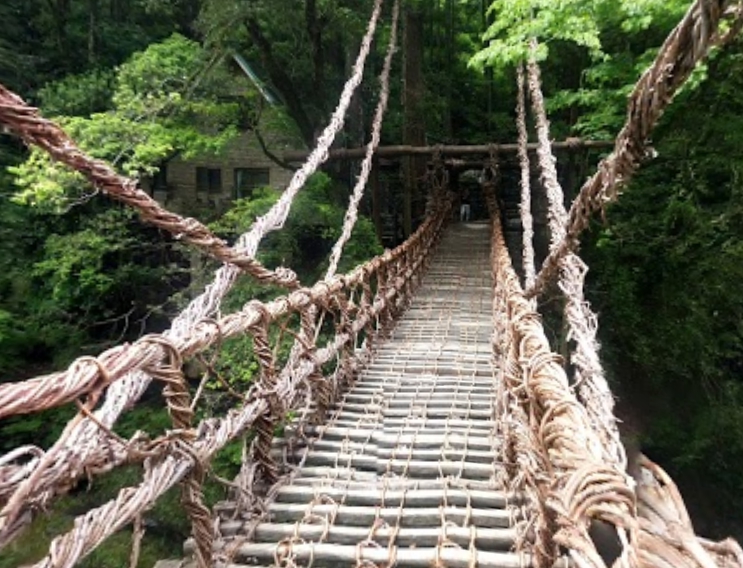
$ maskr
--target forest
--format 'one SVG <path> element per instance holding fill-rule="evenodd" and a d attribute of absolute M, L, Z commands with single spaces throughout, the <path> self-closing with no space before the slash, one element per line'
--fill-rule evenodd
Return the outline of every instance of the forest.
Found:
<path fill-rule="evenodd" d="M 653 134 L 652 151 L 622 195 L 582 238 L 581 254 L 590 267 L 587 296 L 599 317 L 601 353 L 627 434 L 677 479 L 700 534 L 743 539 L 743 264 L 743 45 L 739 40 L 711 54 L 683 88 Z M 244 131 L 256 132 L 273 164 L 292 172 L 271 140 L 278 135 L 293 141 L 295 149 L 310 149 L 330 116 L 350 70 L 373 3 L 368 0 L 4 0 L 0 5 L 0 82 L 61 125 L 86 152 L 113 165 L 118 172 L 153 185 L 172 160 L 217 156 Z M 429 145 L 515 143 L 516 67 L 529 56 L 529 40 L 536 38 L 553 139 L 614 140 L 625 120 L 628 94 L 690 2 L 683 0 L 410 0 L 404 3 L 402 26 L 416 26 L 422 33 L 402 45 L 394 62 L 389 111 L 382 132 L 382 144 L 399 144 L 407 137 L 403 73 L 407 53 L 420 53 L 419 141 Z M 206 277 L 217 265 L 100 193 L 81 178 L 6 132 L 0 135 L 0 382 L 16 381 L 53 371 L 77 358 L 163 329 L 204 286 Z M 305 283 L 322 276 L 331 247 L 340 233 L 356 163 L 329 162 L 301 193 L 283 230 L 266 238 L 258 258 L 269 267 L 291 266 Z M 122 485 L 130 472 L 113 472 L 60 502 L 54 513 L 33 524 L 30 536 L 0 555 L 0 568 L 18 566 L 45 553 L 49 535 Z M 276 190 L 254 187 L 223 210 L 202 204 L 185 210 L 230 242 L 278 199 Z M 76 410 L 70 405 L 39 414 L 0 420 L 0 455 L 26 442 L 47 447 Z M 175 494 L 157 505 L 146 520 L 149 536 L 139 566 L 176 554 L 188 532 L 187 520 L 177 517 Z M 360 147 L 366 142 L 389 30 L 375 44 L 362 94 L 356 98 L 337 147 Z M 384 250 L 367 200 L 340 270 L 346 270 Z M 256 369 L 240 359 L 244 345 L 225 343 L 218 364 L 233 388 L 245 389 Z M 561 165 L 567 196 L 573 196 L 604 154 L 592 149 Z M 116 428 L 120 435 L 162 428 L 168 417 L 154 406 L 128 412 Z M 111 539 L 81 565 L 110 568 L 127 565 L 129 541 L 126 534 Z M 231 293 L 225 310 L 274 294 L 245 279 Z M 213 467 L 223 478 L 233 474 L 241 456 L 236 448 L 221 455 Z M 223 385 L 213 384 L 214 406 L 225 404 Z M 222 487 L 213 485 L 211 499 L 217 499 Z M 251 74 L 240 68 L 238 59 L 249 63 Z"/>

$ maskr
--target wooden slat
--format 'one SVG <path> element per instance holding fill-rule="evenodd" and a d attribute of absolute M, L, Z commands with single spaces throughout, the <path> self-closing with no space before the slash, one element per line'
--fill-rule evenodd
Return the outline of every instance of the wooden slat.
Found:
<path fill-rule="evenodd" d="M 306 541 L 317 542 L 322 536 L 325 543 L 356 545 L 368 537 L 369 529 L 365 527 L 332 526 L 327 529 L 322 525 L 262 523 L 258 528 L 255 535 L 257 540 L 267 542 L 277 542 L 296 535 Z M 509 528 L 498 529 L 447 527 L 445 539 L 466 549 L 472 540 L 479 549 L 492 551 L 496 550 L 507 551 L 513 546 L 517 530 Z M 374 532 L 374 541 L 386 546 L 392 535 L 397 546 L 434 547 L 444 539 L 444 528 L 408 528 L 394 529 L 385 526 Z"/>
<path fill-rule="evenodd" d="M 351 427 L 337 426 L 332 424 L 324 427 L 309 427 L 304 430 L 309 435 L 321 435 L 323 439 L 330 439 L 339 440 L 348 439 L 361 441 L 371 440 L 379 446 L 402 445 L 415 445 L 433 447 L 446 444 L 455 447 L 467 444 L 474 448 L 484 449 L 499 445 L 495 438 L 494 432 L 486 429 L 483 434 L 479 429 L 471 429 L 468 433 L 444 428 L 427 428 L 419 432 L 389 431 L 371 430 L 362 430 L 355 426 Z"/>
<path fill-rule="evenodd" d="M 348 468 L 352 467 L 364 471 L 375 471 L 379 473 L 385 473 L 406 474 L 411 476 L 424 477 L 453 476 L 464 477 L 472 479 L 489 479 L 494 473 L 495 469 L 492 464 L 455 461 L 427 461 L 416 459 L 407 459 L 399 457 L 395 459 L 385 459 L 372 455 L 323 452 L 313 451 L 308 454 L 304 463 L 308 466 L 336 466 Z"/>
<path fill-rule="evenodd" d="M 388 406 L 403 406 L 413 401 L 418 401 L 441 406 L 445 405 L 464 406 L 470 404 L 476 407 L 488 408 L 492 407 L 495 399 L 492 392 L 480 393 L 474 393 L 465 391 L 455 394 L 435 391 L 425 394 L 401 391 L 395 392 L 394 397 L 386 398 L 381 390 L 376 390 L 360 386 L 344 396 L 342 400 L 355 403 L 370 402 L 370 398 L 377 394 L 377 398 Z"/>
<path fill-rule="evenodd" d="M 386 459 L 409 455 L 411 448 L 415 459 L 425 461 L 436 461 L 445 456 L 448 461 L 465 459 L 470 462 L 477 463 L 492 463 L 497 455 L 491 447 L 485 450 L 477 450 L 466 448 L 448 448 L 439 446 L 429 449 L 423 448 L 419 446 L 407 447 L 403 445 L 398 446 L 380 447 L 372 443 L 341 441 L 318 440 L 312 443 L 312 451 L 320 451 L 324 453 L 347 454 L 374 454 L 377 458 Z M 273 450 L 276 456 L 282 456 L 285 448 L 277 445 Z M 295 453 L 300 457 L 307 450 L 307 446 L 298 446 Z"/>
<path fill-rule="evenodd" d="M 307 471 L 303 471 L 292 479 L 292 486 L 327 487 L 337 487 L 347 489 L 357 489 L 372 492 L 407 490 L 453 490 L 458 489 L 472 491 L 484 491 L 489 493 L 505 495 L 510 503 L 521 503 L 520 496 L 503 493 L 502 488 L 491 480 L 472 480 L 451 478 L 441 479 L 419 479 L 395 477 L 378 477 L 370 480 L 326 479 L 320 477 L 302 476 Z"/>
<path fill-rule="evenodd" d="M 444 520 L 462 526 L 466 524 L 489 528 L 506 528 L 510 526 L 513 518 L 513 513 L 499 509 L 490 509 L 455 507 L 407 508 L 387 507 L 376 507 L 323 504 L 288 504 L 275 502 L 268 505 L 269 517 L 272 522 L 296 522 L 311 514 L 320 517 L 334 518 L 333 524 L 340 525 L 370 527 L 379 518 L 398 527 L 398 520 L 403 526 L 412 527 L 441 526 Z"/>
<path fill-rule="evenodd" d="M 324 562 L 341 562 L 347 566 L 354 565 L 360 560 L 366 560 L 376 563 L 388 563 L 392 565 L 429 568 L 433 566 L 444 566 L 451 568 L 526 568 L 532 565 L 528 557 L 510 553 L 496 552 L 487 552 L 449 547 L 431 548 L 402 548 L 394 547 L 390 550 L 383 548 L 336 545 L 336 544 L 309 543 L 289 545 L 255 543 L 241 545 L 237 550 L 237 559 L 256 558 L 260 560 L 272 559 L 289 553 L 296 561 L 306 562 L 312 560 L 313 565 L 322 566 Z"/>
<path fill-rule="evenodd" d="M 371 414 L 367 415 L 352 415 L 347 418 L 342 414 L 332 421 L 337 425 L 345 424 L 349 426 L 355 426 L 362 423 L 383 425 L 387 432 L 397 430 L 402 427 L 413 429 L 414 428 L 447 428 L 456 429 L 460 431 L 473 431 L 481 432 L 486 434 L 494 429 L 496 425 L 494 421 L 490 420 L 480 420 L 471 422 L 463 418 L 441 418 L 409 417 L 401 418 L 395 417 L 385 418 Z"/>
<path fill-rule="evenodd" d="M 406 400 L 394 406 L 382 405 L 376 403 L 362 404 L 350 402 L 344 402 L 339 405 L 338 409 L 343 411 L 345 416 L 381 415 L 386 418 L 401 418 L 411 416 L 424 415 L 428 418 L 444 418 L 452 416 L 465 416 L 470 419 L 481 419 L 489 420 L 493 413 L 489 405 L 485 408 L 474 408 L 467 404 L 456 405 L 443 403 L 429 404 L 424 400 L 410 401 Z"/>
<path fill-rule="evenodd" d="M 396 506 L 404 502 L 405 506 L 414 507 L 436 507 L 445 502 L 451 505 L 466 506 L 469 502 L 471 506 L 483 508 L 504 509 L 509 503 L 509 494 L 501 491 L 489 490 L 442 489 L 418 489 L 398 490 L 392 489 L 384 490 L 368 484 L 359 488 L 339 487 L 326 487 L 318 485 L 312 487 L 302 486 L 287 486 L 280 489 L 276 498 L 277 502 L 310 502 L 318 495 L 326 495 L 337 501 L 343 500 L 347 505 L 357 505 L 376 506 L 383 503 L 387 506 Z"/>

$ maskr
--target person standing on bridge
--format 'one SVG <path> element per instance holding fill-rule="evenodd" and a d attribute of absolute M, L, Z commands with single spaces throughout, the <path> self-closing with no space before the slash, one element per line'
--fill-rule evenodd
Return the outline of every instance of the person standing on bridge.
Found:
<path fill-rule="evenodd" d="M 465 222 L 470 220 L 470 211 L 471 213 L 470 204 L 470 200 L 469 191 L 465 188 L 461 194 L 460 205 L 460 221 Z"/>

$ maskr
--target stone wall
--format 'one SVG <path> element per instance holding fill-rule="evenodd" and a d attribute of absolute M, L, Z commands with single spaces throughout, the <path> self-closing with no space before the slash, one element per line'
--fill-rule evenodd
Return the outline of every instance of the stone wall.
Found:
<path fill-rule="evenodd" d="M 154 191 L 154 198 L 169 208 L 177 211 L 188 212 L 197 209 L 212 208 L 223 212 L 236 197 L 249 195 L 252 185 L 269 185 L 278 190 L 284 189 L 292 177 L 292 172 L 280 167 L 265 156 L 254 134 L 250 130 L 242 133 L 228 143 L 219 155 L 207 155 L 185 159 L 178 155 L 166 164 L 165 187 L 161 186 Z M 264 135 L 269 148 L 279 156 L 286 150 L 293 149 L 290 143 L 275 136 Z"/>

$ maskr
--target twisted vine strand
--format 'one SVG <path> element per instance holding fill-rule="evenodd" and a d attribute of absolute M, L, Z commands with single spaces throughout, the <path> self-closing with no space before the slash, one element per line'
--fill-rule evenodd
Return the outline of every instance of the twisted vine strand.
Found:
<path fill-rule="evenodd" d="M 533 220 L 531 211 L 532 205 L 530 184 L 530 162 L 527 149 L 528 139 L 526 122 L 525 85 L 524 69 L 521 64 L 517 70 L 517 81 L 518 85 L 517 106 L 518 154 L 521 171 L 521 192 L 520 213 L 522 224 L 522 242 L 523 256 L 522 261 L 525 279 L 525 288 L 529 288 L 533 285 L 536 274 L 535 263 L 535 256 L 533 242 L 534 237 Z"/>
<path fill-rule="evenodd" d="M 560 260 L 561 268 L 558 274 L 558 285 L 565 299 L 564 315 L 568 325 L 568 338 L 576 342 L 570 361 L 576 366 L 575 379 L 580 397 L 588 412 L 594 426 L 599 429 L 605 458 L 608 463 L 616 464 L 623 471 L 626 467 L 626 457 L 614 415 L 614 399 L 604 373 L 598 354 L 599 347 L 597 339 L 598 321 L 584 295 L 584 281 L 588 267 L 577 254 L 570 252 Z M 549 123 L 545 111 L 539 67 L 533 57 L 527 65 L 529 87 L 536 124 L 539 144 L 537 153 L 543 185 L 547 194 L 549 226 L 551 235 L 550 250 L 554 251 L 564 238 L 567 213 L 564 203 L 564 193 L 557 178 L 556 161 L 551 152 L 549 138 Z M 536 52 L 537 46 L 534 40 L 531 46 L 532 55 Z"/>

